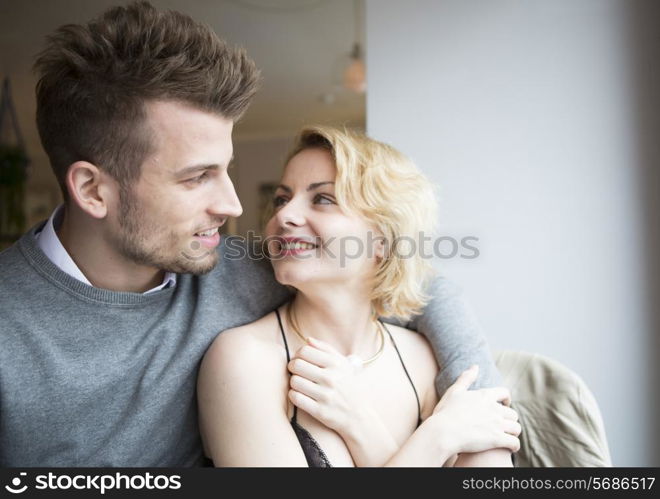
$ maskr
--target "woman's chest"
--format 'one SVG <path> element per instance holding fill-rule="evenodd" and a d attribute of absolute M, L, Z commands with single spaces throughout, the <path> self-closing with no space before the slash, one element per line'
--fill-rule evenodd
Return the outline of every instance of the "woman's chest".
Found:
<path fill-rule="evenodd" d="M 372 413 L 381 421 L 366 422 L 372 426 L 364 430 L 370 434 L 381 423 L 399 448 L 417 428 L 419 413 L 416 392 L 412 384 L 398 365 L 398 369 L 381 372 L 375 370 L 356 382 L 357 398 L 363 409 L 368 407 Z M 355 466 L 349 447 L 343 439 L 340 434 L 329 428 L 303 411 L 298 410 L 297 415 L 298 424 L 308 431 L 333 466 Z M 384 461 L 390 456 L 383 456 Z M 361 408 L 354 407 L 355 412 Z M 304 444 L 309 446 L 308 442 Z"/>

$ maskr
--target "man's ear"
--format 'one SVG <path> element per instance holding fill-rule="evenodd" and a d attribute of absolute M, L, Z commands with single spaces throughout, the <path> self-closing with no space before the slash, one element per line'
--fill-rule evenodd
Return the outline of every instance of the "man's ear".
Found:
<path fill-rule="evenodd" d="M 108 210 L 108 205 L 113 192 L 112 179 L 95 165 L 91 163 L 83 161 L 77 161 L 69 166 L 66 178 L 66 184 L 71 199 L 79 208 L 92 217 L 99 219 L 106 217 Z"/>

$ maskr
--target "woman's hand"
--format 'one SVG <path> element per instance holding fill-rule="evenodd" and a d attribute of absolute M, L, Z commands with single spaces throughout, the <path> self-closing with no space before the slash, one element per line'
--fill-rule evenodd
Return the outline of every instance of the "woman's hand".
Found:
<path fill-rule="evenodd" d="M 365 402 L 364 392 L 358 375 L 362 368 L 361 362 L 355 357 L 342 355 L 328 344 L 310 337 L 308 343 L 300 348 L 287 366 L 291 374 L 288 396 L 292 403 L 341 435 L 346 436 L 351 430 L 351 426 L 356 424 L 369 410 Z"/>
<path fill-rule="evenodd" d="M 499 448 L 505 448 L 516 453 L 520 447 L 518 436 L 521 432 L 517 413 L 509 407 L 510 401 L 509 389 L 503 387 L 468 390 L 478 376 L 478 367 L 474 366 L 461 374 L 454 384 L 447 390 L 438 403 L 429 419 L 433 420 L 443 447 L 453 453 L 474 453 Z"/>

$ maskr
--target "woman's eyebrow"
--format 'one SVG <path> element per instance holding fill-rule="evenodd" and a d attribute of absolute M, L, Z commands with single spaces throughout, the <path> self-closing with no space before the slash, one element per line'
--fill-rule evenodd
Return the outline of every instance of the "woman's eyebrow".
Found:
<path fill-rule="evenodd" d="M 308 186 L 306 190 L 308 192 L 316 189 L 324 185 L 331 184 L 335 184 L 335 182 L 333 181 L 325 181 L 323 182 L 313 183 Z M 286 185 L 282 184 L 278 184 L 277 188 L 281 189 L 287 192 L 287 193 L 291 193 L 292 189 Z"/>
<path fill-rule="evenodd" d="M 306 190 L 308 192 L 316 189 L 324 185 L 329 184 L 333 184 L 336 182 L 330 181 L 325 181 L 323 182 L 313 183 L 308 186 Z"/>

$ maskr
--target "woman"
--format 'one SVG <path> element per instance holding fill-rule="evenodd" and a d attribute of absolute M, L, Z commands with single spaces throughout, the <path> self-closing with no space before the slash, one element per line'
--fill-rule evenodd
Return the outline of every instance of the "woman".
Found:
<path fill-rule="evenodd" d="M 438 402 L 433 381 L 439 369 L 425 337 L 405 328 L 382 323 L 375 318 L 383 315 L 404 321 L 420 311 L 427 299 L 423 287 L 430 268 L 420 252 L 404 246 L 432 227 L 435 204 L 432 187 L 411 162 L 393 148 L 357 134 L 324 127 L 303 129 L 289 158 L 273 201 L 273 213 L 266 227 L 268 247 L 277 280 L 298 290 L 292 301 L 255 322 L 219 334 L 203 360 L 198 385 L 201 430 L 207 455 L 219 466 L 435 466 L 469 464 L 469 458 L 455 458 L 460 454 L 505 449 L 504 456 L 519 449 L 517 413 L 499 402 L 508 403 L 508 390 L 501 388 L 467 391 L 478 375 L 476 366 L 465 372 Z"/>

